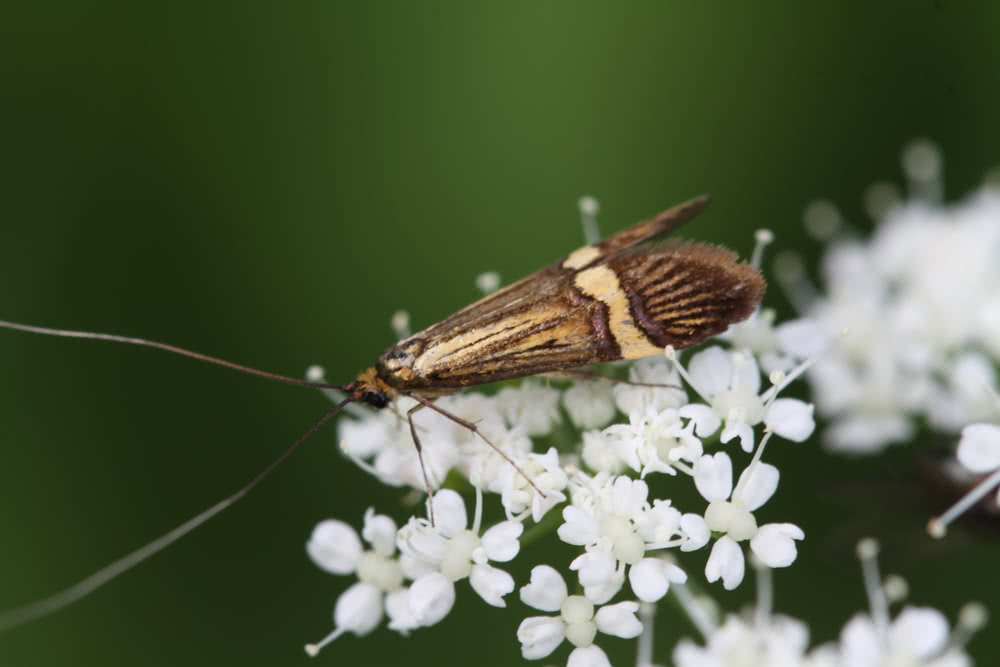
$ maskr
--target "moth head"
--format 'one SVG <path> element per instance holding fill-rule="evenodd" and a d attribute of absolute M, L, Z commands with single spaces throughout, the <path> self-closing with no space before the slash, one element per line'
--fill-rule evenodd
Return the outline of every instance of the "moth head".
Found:
<path fill-rule="evenodd" d="M 381 409 L 387 406 L 390 401 L 399 393 L 381 379 L 374 368 L 370 368 L 362 372 L 355 381 L 346 386 L 353 401 L 363 402 L 377 409 Z"/>

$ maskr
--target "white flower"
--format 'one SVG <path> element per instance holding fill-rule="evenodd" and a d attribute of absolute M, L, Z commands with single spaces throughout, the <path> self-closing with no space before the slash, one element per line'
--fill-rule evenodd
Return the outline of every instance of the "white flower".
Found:
<path fill-rule="evenodd" d="M 1000 426 L 992 424 L 972 424 L 963 428 L 956 454 L 958 460 L 971 471 L 977 473 L 989 472 L 1000 468 Z"/>
<path fill-rule="evenodd" d="M 578 571 L 582 586 L 600 588 L 611 581 L 619 562 L 630 564 L 638 562 L 645 554 L 645 542 L 638 532 L 638 527 L 644 523 L 643 513 L 648 509 L 647 498 L 648 488 L 645 482 L 622 476 L 615 478 L 598 476 L 592 480 L 593 492 L 578 492 L 573 503 L 563 509 L 564 523 L 556 530 L 561 540 L 570 544 L 587 547 L 585 553 L 575 559 L 569 567 Z"/>
<path fill-rule="evenodd" d="M 772 431 L 781 437 L 796 442 L 803 442 L 811 436 L 815 428 L 815 422 L 813 416 L 814 407 L 799 400 L 782 398 L 775 400 L 768 405 L 763 420 L 768 430 Z"/>
<path fill-rule="evenodd" d="M 1000 355 L 1000 267 L 996 260 L 1000 242 L 1000 199 L 995 190 L 984 188 L 950 207 L 913 199 L 881 210 L 875 232 L 869 240 L 837 240 L 828 246 L 822 263 L 823 291 L 800 309 L 823 331 L 847 330 L 841 341 L 830 349 L 808 374 L 819 413 L 834 422 L 824 435 L 830 446 L 855 452 L 877 452 L 890 443 L 909 440 L 919 419 L 946 433 L 955 433 L 967 424 L 992 418 L 990 394 L 996 390 L 996 368 Z"/>
<path fill-rule="evenodd" d="M 421 626 L 435 625 L 444 619 L 453 607 L 455 599 L 455 591 L 453 581 L 439 572 L 429 572 L 416 579 L 410 587 L 407 601 L 409 615 Z"/>
<path fill-rule="evenodd" d="M 562 402 L 573 425 L 582 430 L 593 429 L 604 427 L 614 418 L 616 411 L 614 396 L 611 383 L 607 381 L 586 381 L 575 383 L 562 394 Z"/>
<path fill-rule="evenodd" d="M 606 655 L 593 643 L 598 631 L 624 638 L 635 638 L 642 632 L 642 625 L 636 616 L 639 606 L 637 602 L 628 601 L 602 607 L 595 612 L 595 604 L 584 596 L 568 596 L 565 582 L 557 571 L 545 564 L 532 568 L 530 583 L 520 589 L 520 597 L 524 603 L 542 611 L 559 612 L 559 616 L 537 616 L 524 619 L 519 626 L 517 636 L 522 645 L 522 656 L 530 660 L 542 659 L 552 653 L 565 639 L 576 647 L 568 659 L 568 666 L 587 665 L 610 665 Z"/>
<path fill-rule="evenodd" d="M 619 455 L 614 442 L 601 431 L 584 431 L 583 438 L 581 457 L 584 464 L 595 472 L 602 472 L 614 475 L 622 473 L 626 469 L 626 464 Z"/>
<path fill-rule="evenodd" d="M 365 551 L 360 538 L 351 526 L 338 520 L 324 520 L 315 527 L 306 545 L 307 554 L 321 568 L 334 574 L 356 574 L 359 580 L 338 597 L 334 610 L 334 630 L 318 644 L 310 644 L 306 649 L 312 656 L 346 631 L 359 635 L 369 634 L 378 624 L 386 611 L 390 617 L 390 628 L 404 634 L 418 625 L 415 619 L 401 613 L 397 603 L 399 594 L 405 595 L 403 568 L 395 557 L 394 536 L 396 531 L 395 524 L 389 517 L 375 514 L 373 508 L 366 510 L 362 534 L 373 549 Z"/>
<path fill-rule="evenodd" d="M 745 569 L 744 556 L 738 542 L 750 539 L 750 548 L 769 568 L 784 567 L 792 563 L 796 555 L 795 540 L 803 539 L 804 533 L 794 523 L 769 524 L 759 528 L 752 512 L 762 506 L 773 494 L 777 487 L 779 474 L 776 468 L 764 463 L 753 464 L 744 470 L 734 491 L 732 484 L 732 464 L 727 453 L 719 452 L 713 456 L 705 455 L 696 462 L 694 472 L 696 488 L 709 503 L 705 513 L 705 523 L 712 532 L 725 533 L 716 541 L 706 565 L 706 577 L 710 583 L 722 578 L 725 589 L 734 589 L 742 581 Z"/>
<path fill-rule="evenodd" d="M 496 399 L 500 411 L 510 426 L 516 426 L 531 436 L 547 435 L 560 419 L 559 404 L 560 392 L 556 389 L 548 387 L 543 383 L 535 380 L 524 380 L 518 387 L 505 387 L 497 395 Z"/>
<path fill-rule="evenodd" d="M 772 309 L 759 309 L 742 322 L 730 326 L 728 330 L 719 336 L 720 339 L 728 341 L 735 349 L 747 349 L 756 355 L 773 355 L 777 349 L 777 335 L 774 324 L 776 314 Z"/>
<path fill-rule="evenodd" d="M 502 596 L 513 591 L 515 583 L 509 574 L 490 565 L 488 561 L 505 562 L 512 560 L 519 551 L 518 539 L 524 529 L 519 521 L 503 521 L 491 527 L 480 536 L 478 521 L 481 511 L 478 507 L 482 497 L 477 493 L 477 523 L 468 530 L 464 503 L 458 493 L 449 489 L 443 489 L 434 494 L 433 503 L 435 526 L 428 519 L 413 518 L 397 532 L 397 545 L 403 555 L 429 569 L 442 575 L 451 583 L 468 577 L 473 588 L 487 604 L 499 607 L 506 606 Z"/>
<path fill-rule="evenodd" d="M 710 533 L 698 515 L 683 515 L 664 500 L 656 500 L 652 506 L 647 502 L 648 488 L 645 482 L 624 477 L 597 475 L 575 491 L 573 503 L 563 509 L 564 523 L 556 530 L 561 540 L 570 544 L 585 547 L 585 551 L 571 562 L 570 569 L 577 572 L 586 597 L 598 604 L 608 601 L 619 591 L 625 579 L 625 568 L 643 562 L 647 549 L 662 549 L 678 547 L 686 551 L 697 549 L 707 543 Z M 654 596 L 657 589 L 682 580 L 684 575 L 678 568 L 662 567 L 659 572 L 665 579 L 653 583 L 651 564 L 645 564 L 631 581 L 636 595 L 642 598 Z"/>
<path fill-rule="evenodd" d="M 673 464 L 680 460 L 695 461 L 703 452 L 702 443 L 694 434 L 695 425 L 693 421 L 686 425 L 681 421 L 677 408 L 669 408 L 658 411 L 648 406 L 629 412 L 629 424 L 614 424 L 604 430 L 604 434 L 615 448 L 617 455 L 633 470 L 643 477 L 652 472 L 676 474 Z"/>
<path fill-rule="evenodd" d="M 382 619 L 383 609 L 383 596 L 381 591 L 371 584 L 359 581 L 347 589 L 338 599 L 335 605 L 333 618 L 336 628 L 361 636 L 370 633 Z"/>
<path fill-rule="evenodd" d="M 568 477 L 560 462 L 557 450 L 551 447 L 545 454 L 530 454 L 516 458 L 521 473 L 508 464 L 497 473 L 500 480 L 501 502 L 509 518 L 515 518 L 530 509 L 531 518 L 536 522 L 540 521 L 549 510 L 565 501 L 567 496 L 563 493 L 568 483 Z"/>
<path fill-rule="evenodd" d="M 670 583 L 683 583 L 687 582 L 687 576 L 679 567 L 660 558 L 644 558 L 630 568 L 628 577 L 633 591 L 640 600 L 646 602 L 656 602 L 665 596 L 668 591 Z"/>
<path fill-rule="evenodd" d="M 355 570 L 363 550 L 361 541 L 353 527 L 340 520 L 331 519 L 323 521 L 316 525 L 306 545 L 307 553 L 316 565 L 330 573 L 340 575 L 350 574 Z"/>
<path fill-rule="evenodd" d="M 964 469 L 945 464 L 944 474 L 960 483 L 972 484 L 975 475 L 990 473 L 988 477 L 976 483 L 957 501 L 946 512 L 928 522 L 928 531 L 934 538 L 942 538 L 946 533 L 946 527 L 1000 485 L 1000 427 L 993 424 L 976 423 L 966 426 L 962 431 L 962 435 L 957 447 L 956 458 Z"/>
<path fill-rule="evenodd" d="M 394 538 L 396 531 L 395 523 L 386 515 L 376 515 L 371 507 L 365 513 L 362 535 L 373 548 L 363 552 L 361 542 L 353 528 L 346 523 L 335 520 L 322 521 L 315 527 L 306 547 L 308 555 L 318 566 L 334 574 L 345 574 L 356 573 L 360 581 L 375 586 L 377 590 L 387 593 L 401 589 L 404 579 L 404 573 L 395 555 Z"/>
<path fill-rule="evenodd" d="M 712 413 L 703 412 L 696 414 L 682 410 L 680 414 L 694 418 L 699 421 L 697 433 L 702 436 L 715 431 L 720 423 L 726 423 L 719 440 L 725 443 L 738 436 L 743 449 L 748 452 L 753 449 L 754 439 L 753 426 L 761 422 L 764 416 L 765 407 L 763 399 L 758 395 L 761 384 L 760 373 L 754 356 L 736 352 L 729 352 L 718 347 L 711 347 L 693 355 L 688 364 L 689 382 L 709 404 Z"/>
<path fill-rule="evenodd" d="M 675 667 L 805 667 L 809 664 L 806 652 L 808 645 L 808 629 L 803 622 L 783 616 L 773 617 L 764 627 L 749 624 L 736 616 L 728 616 L 722 626 L 716 629 L 708 636 L 706 646 L 700 646 L 687 639 L 681 640 L 675 648 L 672 656 Z M 853 663 L 844 663 L 842 667 L 858 667 Z"/>
<path fill-rule="evenodd" d="M 629 369 L 629 379 L 631 383 L 616 383 L 613 389 L 616 405 L 622 413 L 627 414 L 648 408 L 657 412 L 670 408 L 677 408 L 687 402 L 687 395 L 681 384 L 680 374 L 660 356 L 639 359 Z"/>
<path fill-rule="evenodd" d="M 948 648 L 948 622 L 938 610 L 924 607 L 905 607 L 889 625 L 886 632 L 881 632 L 868 615 L 858 614 L 848 622 L 840 635 L 841 664 L 853 667 L 882 667 L 888 665 L 906 667 L 967 667 L 972 665 L 967 655 L 959 649 Z"/>
<path fill-rule="evenodd" d="M 406 411 L 416 403 L 411 399 L 404 397 L 397 401 L 393 409 L 366 413 L 359 419 L 341 419 L 338 425 L 342 451 L 361 467 L 389 486 L 408 486 L 421 490 L 425 489 L 424 473 L 405 417 Z M 439 483 L 460 460 L 458 444 L 470 435 L 468 430 L 432 410 L 422 410 L 414 414 L 414 422 L 421 438 L 424 465 L 432 484 Z"/>

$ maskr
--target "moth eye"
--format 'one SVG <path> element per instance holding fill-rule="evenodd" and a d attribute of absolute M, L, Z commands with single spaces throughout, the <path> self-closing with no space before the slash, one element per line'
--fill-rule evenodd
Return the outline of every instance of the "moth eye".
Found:
<path fill-rule="evenodd" d="M 379 392 L 366 392 L 362 394 L 362 400 L 375 408 L 384 408 L 389 402 L 386 394 Z"/>

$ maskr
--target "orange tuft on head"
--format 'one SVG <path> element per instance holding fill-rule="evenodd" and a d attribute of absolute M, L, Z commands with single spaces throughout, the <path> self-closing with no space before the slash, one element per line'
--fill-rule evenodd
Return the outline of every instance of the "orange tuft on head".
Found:
<path fill-rule="evenodd" d="M 375 368 L 371 367 L 362 372 L 348 387 L 353 400 L 367 403 L 375 408 L 383 408 L 400 393 L 380 378 Z"/>

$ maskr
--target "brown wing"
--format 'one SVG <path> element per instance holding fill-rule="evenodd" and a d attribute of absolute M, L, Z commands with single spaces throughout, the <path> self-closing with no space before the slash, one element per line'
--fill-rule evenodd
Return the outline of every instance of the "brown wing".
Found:
<path fill-rule="evenodd" d="M 708 205 L 710 199 L 705 194 L 671 208 L 648 220 L 636 224 L 596 244 L 601 251 L 603 256 L 608 256 L 616 252 L 662 235 L 681 225 L 694 217 Z"/>
<path fill-rule="evenodd" d="M 703 198 L 684 204 L 596 244 L 579 249 L 565 259 L 479 301 L 388 349 L 379 360 L 378 374 L 399 389 L 432 392 L 561 370 L 610 360 L 639 358 L 659 353 L 667 343 L 679 347 L 690 346 L 726 329 L 729 324 L 746 318 L 760 301 L 765 285 L 758 271 L 738 262 L 734 253 L 721 247 L 672 241 L 658 246 L 635 246 L 695 215 L 708 202 Z"/>

